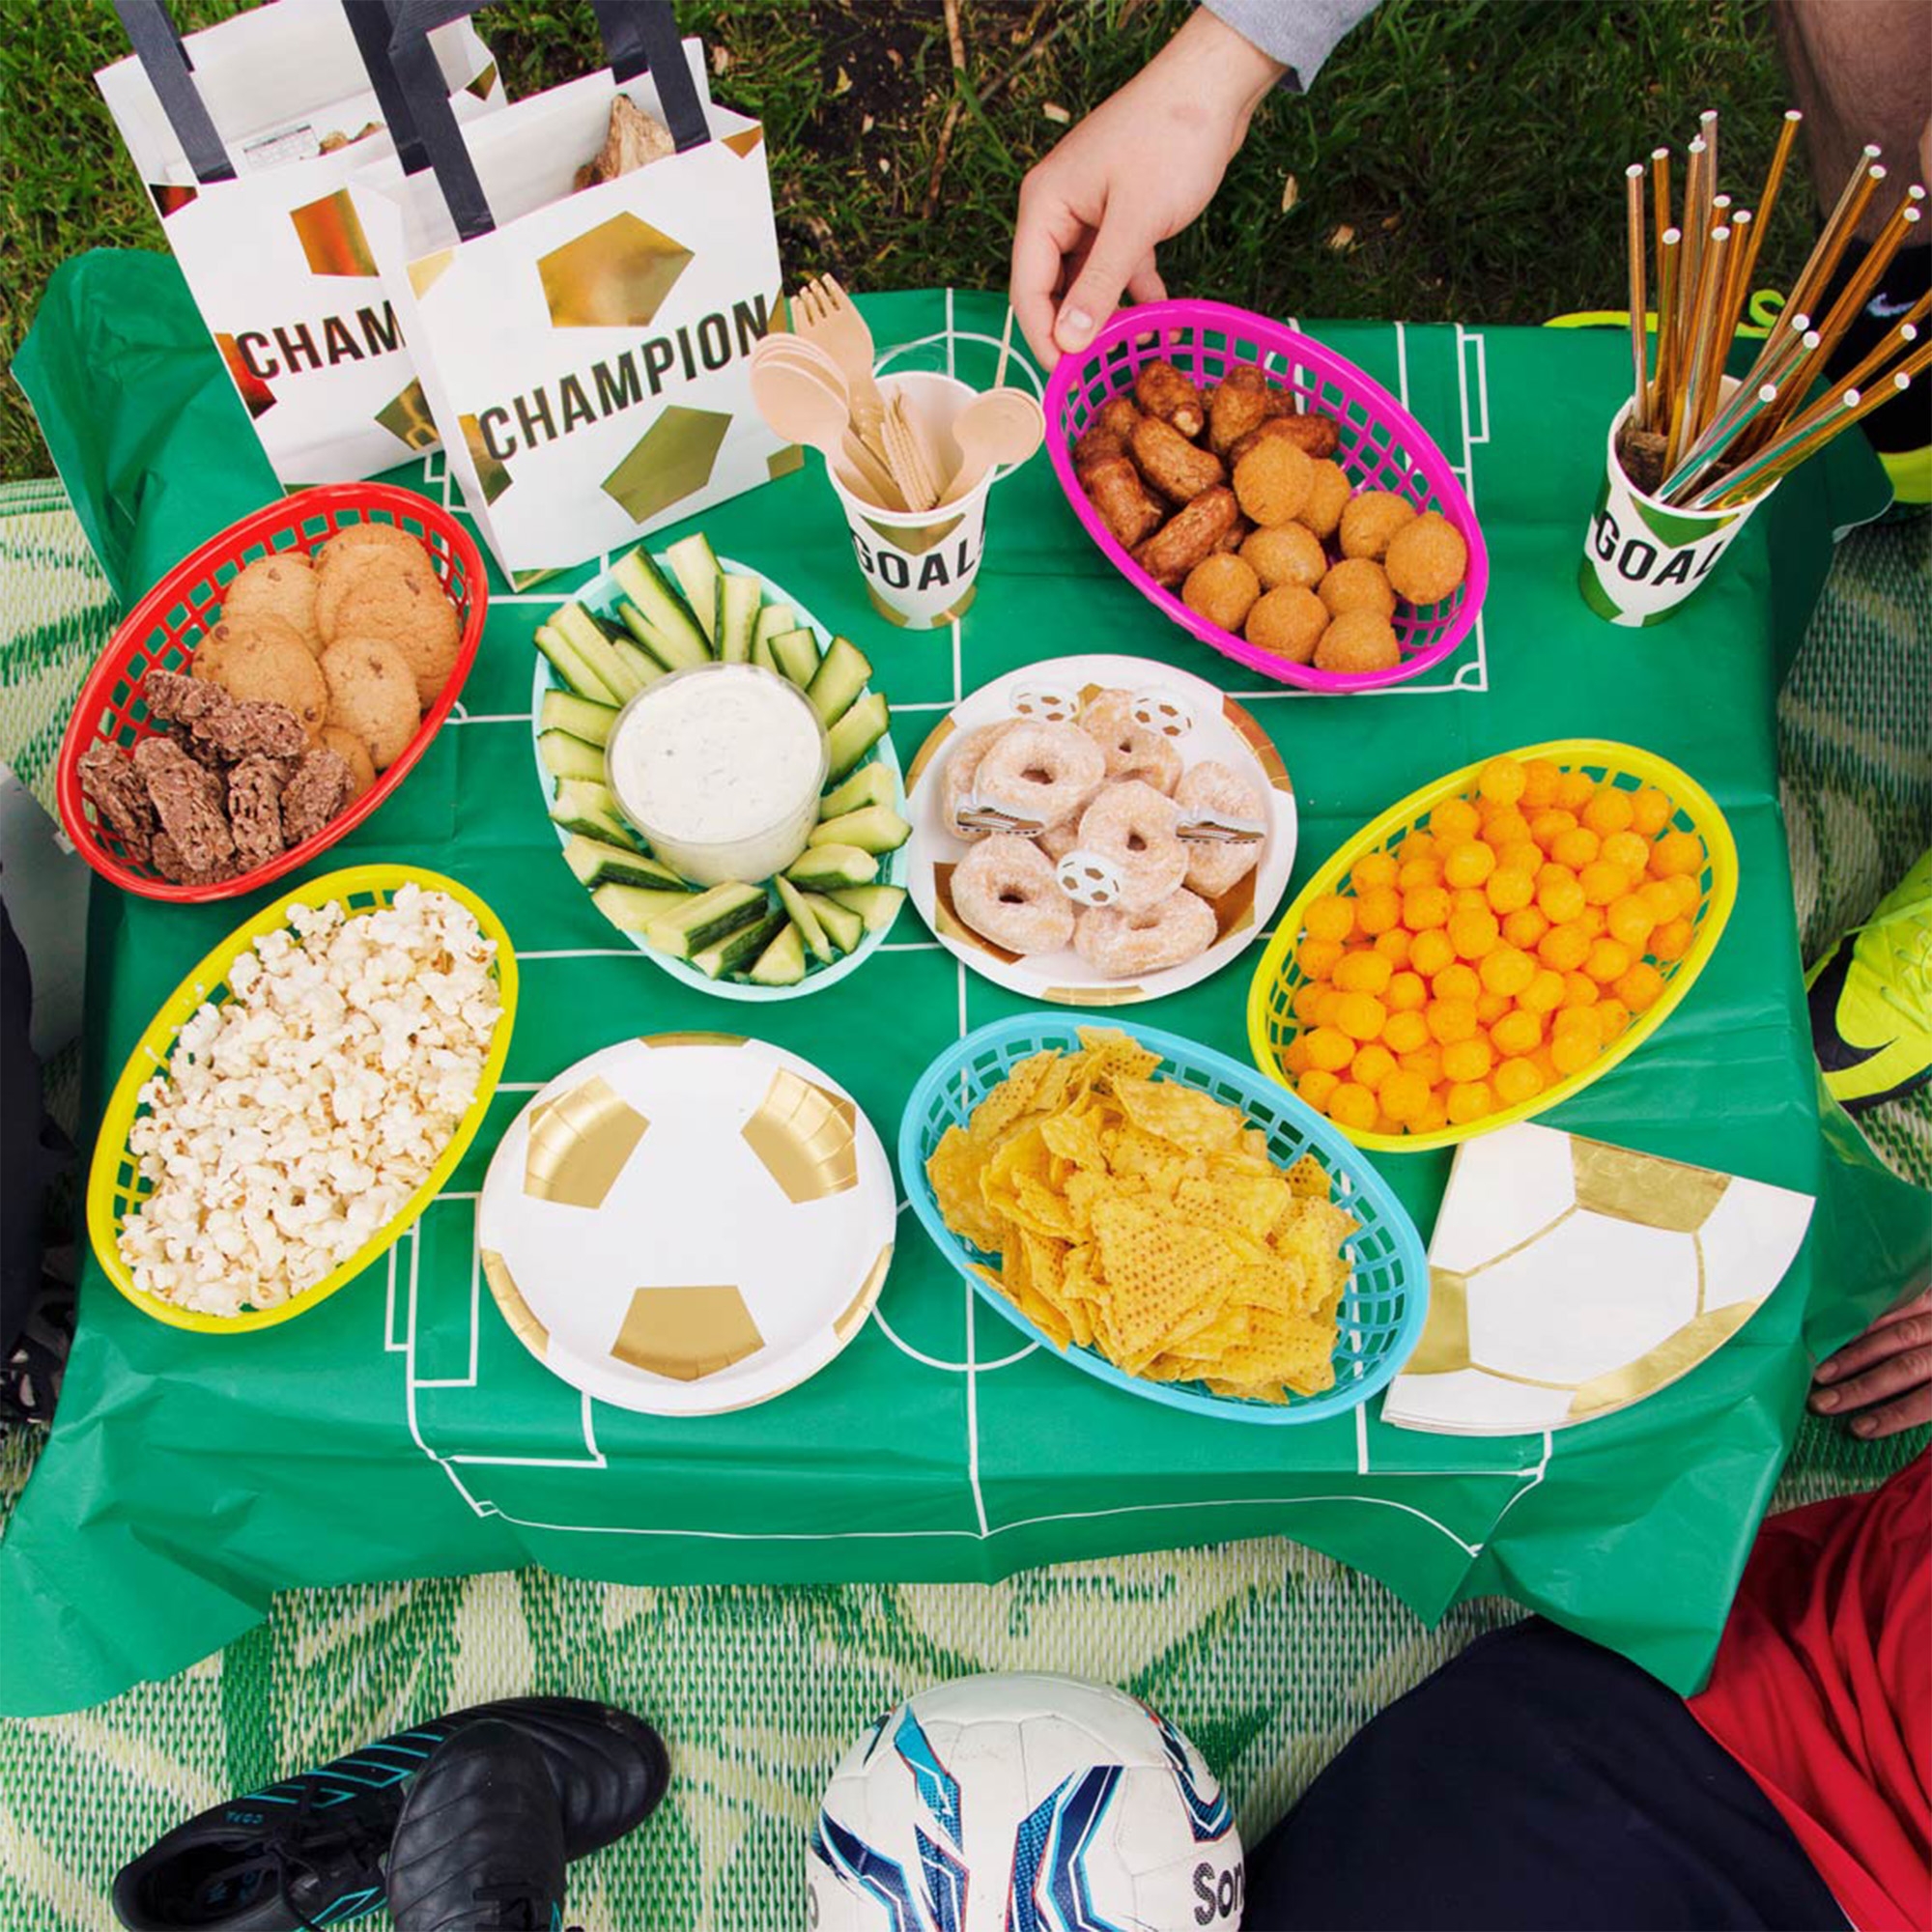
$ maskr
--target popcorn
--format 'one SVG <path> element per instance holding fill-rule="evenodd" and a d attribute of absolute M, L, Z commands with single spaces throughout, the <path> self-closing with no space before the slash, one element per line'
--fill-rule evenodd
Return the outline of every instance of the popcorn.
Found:
<path fill-rule="evenodd" d="M 346 917 L 340 905 L 292 906 L 288 927 L 265 935 L 230 968 L 227 1000 L 203 1005 L 181 1029 L 167 1072 L 145 1082 L 129 1146 L 150 1191 L 123 1224 L 118 1246 L 137 1288 L 185 1308 L 225 1316 L 278 1305 L 318 1284 L 391 1219 L 429 1173 L 475 1094 L 500 1009 L 492 943 L 451 896 L 406 885 L 389 907 Z"/>

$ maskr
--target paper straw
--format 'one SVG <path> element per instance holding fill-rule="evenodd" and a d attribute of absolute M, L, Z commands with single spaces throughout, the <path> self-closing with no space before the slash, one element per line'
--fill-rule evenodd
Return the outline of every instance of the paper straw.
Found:
<path fill-rule="evenodd" d="M 1646 364 L 1646 298 L 1645 279 L 1646 254 L 1644 225 L 1644 166 L 1634 162 L 1626 170 L 1629 279 L 1629 323 L 1634 367 L 1634 394 L 1632 421 L 1639 431 L 1649 427 L 1648 385 Z"/>
<path fill-rule="evenodd" d="M 1014 312 L 1009 302 L 1004 327 L 993 387 L 1003 387 L 1009 356 L 1014 320 Z"/>
<path fill-rule="evenodd" d="M 1776 384 L 1765 384 L 1753 391 L 1741 388 L 1736 394 L 1747 399 L 1728 424 L 1714 424 L 1712 431 L 1690 452 L 1673 472 L 1664 479 L 1654 494 L 1666 503 L 1719 461 L 1732 442 L 1776 400 L 1779 392 Z"/>
<path fill-rule="evenodd" d="M 1720 179 L 1719 160 L 1718 110 L 1708 108 L 1699 115 L 1699 137 L 1704 142 L 1706 153 L 1705 168 L 1708 185 L 1714 195 Z"/>
<path fill-rule="evenodd" d="M 1755 272 L 1758 255 L 1781 187 L 1782 181 L 1803 117 L 1799 110 L 1791 109 L 1786 112 L 1756 207 L 1757 217 L 1740 272 L 1740 283 L 1745 300 L 1748 300 L 1751 280 Z"/>
<path fill-rule="evenodd" d="M 1673 226 L 1662 231 L 1659 241 L 1658 343 L 1652 406 L 1648 418 L 1654 429 L 1666 427 L 1671 411 L 1677 350 L 1676 314 L 1676 294 L 1681 268 L 1681 232 Z"/>
<path fill-rule="evenodd" d="M 1800 276 L 1790 292 L 1788 307 L 1817 313 L 1817 298 L 1828 285 L 1857 226 L 1885 174 L 1885 169 L 1872 165 L 1880 150 L 1868 145 L 1859 165 L 1855 167 Z"/>
<path fill-rule="evenodd" d="M 1716 287 L 1723 276 L 1730 240 L 1730 229 L 1721 226 L 1712 232 L 1700 267 L 1698 284 L 1691 306 L 1692 333 L 1681 406 L 1674 413 L 1664 468 L 1674 469 L 1705 400 L 1705 387 L 1715 380 L 1712 371 Z"/>
<path fill-rule="evenodd" d="M 1850 427 L 1907 391 L 1916 373 L 1903 366 L 1889 379 L 1852 402 L 1853 392 L 1846 392 L 1846 406 L 1819 421 L 1806 433 L 1789 438 L 1752 466 L 1753 476 L 1727 489 L 1712 507 L 1730 507 L 1733 493 L 1759 494 L 1795 469 Z M 1927 344 L 1920 355 L 1932 355 L 1932 344 Z"/>
<path fill-rule="evenodd" d="M 1679 338 L 1688 345 L 1692 333 L 1692 311 L 1690 305 L 1698 287 L 1705 245 L 1710 227 L 1709 205 L 1712 190 L 1703 166 L 1709 150 L 1700 136 L 1689 143 L 1682 225 L 1685 254 L 1680 279 Z"/>

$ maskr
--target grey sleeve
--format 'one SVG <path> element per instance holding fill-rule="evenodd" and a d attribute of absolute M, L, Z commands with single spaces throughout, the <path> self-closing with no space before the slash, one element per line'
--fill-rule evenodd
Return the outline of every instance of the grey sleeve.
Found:
<path fill-rule="evenodd" d="M 1209 12 L 1267 55 L 1292 71 L 1284 83 L 1306 92 L 1320 69 L 1345 35 L 1375 9 L 1379 0 L 1202 0 Z"/>

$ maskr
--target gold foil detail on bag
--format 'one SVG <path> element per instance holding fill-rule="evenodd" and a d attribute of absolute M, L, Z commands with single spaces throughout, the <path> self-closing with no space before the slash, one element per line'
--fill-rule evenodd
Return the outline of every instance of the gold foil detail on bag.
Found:
<path fill-rule="evenodd" d="M 537 268 L 553 327 L 641 327 L 649 325 L 695 256 L 693 250 L 628 211 L 612 216 L 537 259 Z"/>
<path fill-rule="evenodd" d="M 619 1333 L 610 1351 L 611 1357 L 630 1366 L 672 1379 L 693 1382 L 718 1373 L 760 1351 L 766 1344 L 737 1286 L 727 1285 L 649 1286 L 635 1290 Z"/>
<path fill-rule="evenodd" d="M 1471 1367 L 1468 1317 L 1468 1280 L 1462 1272 L 1433 1265 L 1430 1270 L 1430 1296 L 1422 1334 L 1402 1372 L 1406 1375 L 1432 1375 L 1455 1373 Z"/>
<path fill-rule="evenodd" d="M 216 332 L 213 338 L 244 405 L 252 418 L 258 418 L 274 405 L 275 398 L 267 382 L 254 374 L 244 361 L 234 335 Z"/>
<path fill-rule="evenodd" d="M 413 380 L 374 416 L 377 423 L 412 450 L 425 451 L 436 446 L 440 438 L 419 381 Z"/>
<path fill-rule="evenodd" d="M 744 1046 L 748 1041 L 742 1037 L 720 1032 L 674 1031 L 640 1037 L 639 1044 L 651 1048 L 708 1046 L 734 1048 Z"/>
<path fill-rule="evenodd" d="M 310 271 L 318 276 L 369 277 L 378 273 L 377 265 L 347 187 L 288 212 Z"/>
<path fill-rule="evenodd" d="M 945 742 L 954 734 L 957 728 L 950 715 L 933 727 L 920 748 L 904 777 L 904 791 L 908 800 L 922 777 L 930 765 Z"/>
<path fill-rule="evenodd" d="M 1225 719 L 1251 751 L 1262 767 L 1270 787 L 1283 792 L 1292 792 L 1293 786 L 1280 752 L 1266 731 L 1246 708 L 1231 697 L 1224 696 L 1222 709 Z"/>
<path fill-rule="evenodd" d="M 409 279 L 415 295 L 420 300 L 453 263 L 456 249 L 452 246 L 432 253 L 410 263 L 408 267 Z"/>
<path fill-rule="evenodd" d="M 964 518 L 960 515 L 934 524 L 906 527 L 883 525 L 870 518 L 860 518 L 866 526 L 877 534 L 887 546 L 909 555 L 920 555 L 934 548 L 959 527 Z"/>
<path fill-rule="evenodd" d="M 497 84 L 497 64 L 493 61 L 488 63 L 466 84 L 465 91 L 477 99 L 487 100 Z"/>
<path fill-rule="evenodd" d="M 890 1268 L 895 1245 L 889 1241 L 880 1251 L 852 1300 L 833 1323 L 834 1331 L 841 1342 L 848 1341 L 868 1316 L 876 1301 Z"/>
<path fill-rule="evenodd" d="M 1704 1224 L 1729 1187 L 1730 1176 L 1587 1139 L 1572 1137 L 1571 1150 L 1577 1206 L 1594 1213 L 1664 1232 L 1694 1234 Z"/>
<path fill-rule="evenodd" d="M 523 1187 L 526 1195 L 557 1205 L 589 1209 L 599 1208 L 650 1124 L 600 1076 L 594 1075 L 577 1087 L 531 1109 Z"/>
<path fill-rule="evenodd" d="M 506 465 L 492 453 L 484 440 L 477 416 L 466 413 L 459 418 L 468 451 L 475 470 L 486 503 L 494 503 L 510 486 L 513 479 Z M 553 574 L 545 571 L 533 574 L 537 577 Z"/>
<path fill-rule="evenodd" d="M 1675 1380 L 1716 1352 L 1751 1319 L 1763 1302 L 1761 1298 L 1733 1303 L 1699 1315 L 1656 1348 L 1633 1363 L 1577 1384 L 1567 1415 L 1572 1422 L 1629 1406 Z"/>
<path fill-rule="evenodd" d="M 804 450 L 802 445 L 789 444 L 767 457 L 768 480 L 775 480 L 803 469 L 804 463 Z"/>
<path fill-rule="evenodd" d="M 741 157 L 748 157 L 763 143 L 764 131 L 761 124 L 747 129 L 724 135 L 721 140 L 722 145 Z"/>
<path fill-rule="evenodd" d="M 534 1315 L 513 1279 L 500 1254 L 488 1249 L 479 1249 L 479 1261 L 493 1296 L 506 1323 L 528 1350 L 540 1360 L 546 1357 L 549 1336 L 546 1327 Z"/>
<path fill-rule="evenodd" d="M 198 187 L 194 185 L 164 184 L 148 184 L 149 191 L 162 221 L 192 202 L 198 197 Z"/>
<path fill-rule="evenodd" d="M 793 1205 L 802 1205 L 851 1190 L 859 1183 L 855 1103 L 817 1087 L 788 1067 L 777 1068 L 763 1101 L 742 1130 L 742 1138 Z"/>
<path fill-rule="evenodd" d="M 670 404 L 657 417 L 636 444 L 603 481 L 600 487 L 639 526 L 702 489 L 708 482 L 732 418 L 727 413 Z"/>

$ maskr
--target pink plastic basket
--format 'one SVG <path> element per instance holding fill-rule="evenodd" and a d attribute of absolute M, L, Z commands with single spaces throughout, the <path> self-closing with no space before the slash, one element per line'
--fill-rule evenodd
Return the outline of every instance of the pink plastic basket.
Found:
<path fill-rule="evenodd" d="M 1447 658 L 1472 629 L 1488 586 L 1489 559 L 1471 505 L 1444 456 L 1412 416 L 1372 378 L 1314 339 L 1246 310 L 1196 299 L 1153 304 L 1121 311 L 1081 357 L 1062 356 L 1045 396 L 1051 462 L 1075 514 L 1103 554 L 1144 596 L 1197 639 L 1267 678 L 1322 693 L 1343 694 L 1400 683 Z M 1351 676 L 1292 664 L 1207 621 L 1141 569 L 1106 527 L 1073 471 L 1071 444 L 1113 395 L 1130 389 L 1142 363 L 1164 355 L 1199 384 L 1217 383 L 1237 361 L 1257 364 L 1276 386 L 1292 390 L 1303 410 L 1328 414 L 1339 424 L 1340 443 L 1335 456 L 1357 489 L 1374 487 L 1406 496 L 1422 509 L 1438 510 L 1464 536 L 1470 557 L 1464 582 L 1451 597 L 1424 610 L 1400 607 L 1395 623 L 1404 662 L 1390 670 Z"/>

